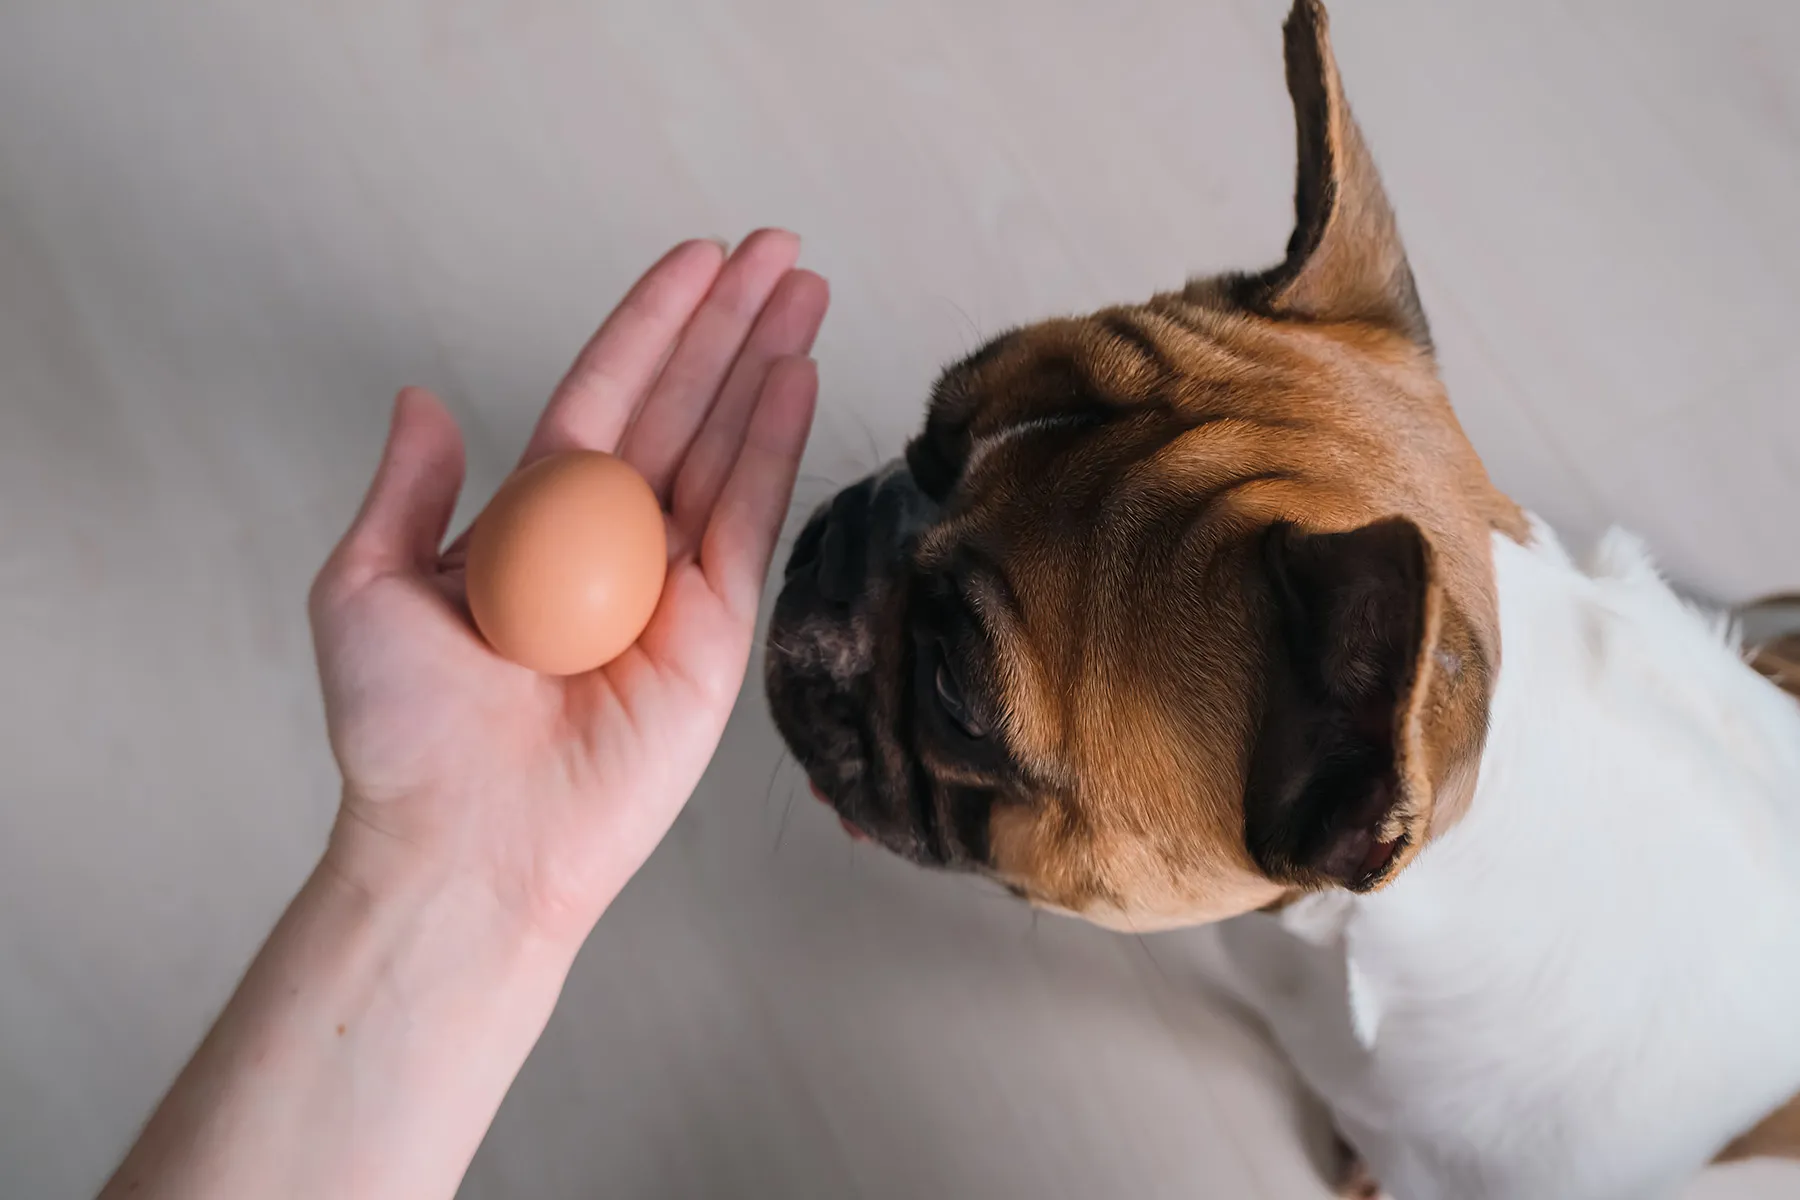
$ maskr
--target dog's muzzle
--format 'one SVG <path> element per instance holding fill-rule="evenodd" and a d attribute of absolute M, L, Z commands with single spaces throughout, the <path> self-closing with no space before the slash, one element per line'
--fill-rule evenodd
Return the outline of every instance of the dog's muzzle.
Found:
<path fill-rule="evenodd" d="M 904 616 L 904 575 L 913 541 L 936 518 L 938 507 L 919 488 L 902 461 L 897 460 L 838 493 L 810 517 L 793 546 L 769 628 L 765 686 L 776 725 L 808 776 L 813 788 L 854 829 L 909 858 L 928 862 L 941 854 L 911 808 L 910 755 L 899 714 L 904 692 L 906 639 L 897 633 Z"/>

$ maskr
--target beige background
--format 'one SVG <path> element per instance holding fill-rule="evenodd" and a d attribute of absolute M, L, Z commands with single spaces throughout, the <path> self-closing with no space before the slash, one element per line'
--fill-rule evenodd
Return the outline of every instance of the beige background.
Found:
<path fill-rule="evenodd" d="M 451 398 L 472 442 L 471 506 L 486 496 L 567 357 L 638 269 L 675 238 L 779 222 L 802 230 L 837 299 L 819 350 L 826 387 L 803 502 L 898 448 L 937 364 L 1012 321 L 1144 294 L 1193 270 L 1270 261 L 1286 235 L 1292 145 L 1279 62 L 1280 0 L 767 0 L 247 3 L 6 0 L 0 17 L 0 1194 L 72 1197 L 94 1188 L 203 1029 L 318 849 L 334 801 L 301 609 L 307 579 L 355 505 L 397 385 L 424 382 Z M 1204 934 L 1132 940 L 1042 919 L 974 885 L 931 878 L 853 846 L 795 786 L 753 689 L 703 789 L 655 860 L 603 923 L 469 1177 L 468 1197 L 1319 1197 L 1281 1061 L 1203 986 Z M 1579 537 L 1616 518 L 1648 534 L 1680 581 L 1722 599 L 1800 584 L 1800 7 L 1781 0 L 1339 0 L 1337 45 L 1352 96 L 1389 178 L 1465 423 L 1503 484 Z M 1759 1166 L 1707 1177 L 1692 1197 L 1794 1196 L 1800 1170 Z"/>

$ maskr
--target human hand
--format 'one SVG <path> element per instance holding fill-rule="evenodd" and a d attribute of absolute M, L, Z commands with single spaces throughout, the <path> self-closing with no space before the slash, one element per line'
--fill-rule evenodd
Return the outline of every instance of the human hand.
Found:
<path fill-rule="evenodd" d="M 542 677 L 497 657 L 477 635 L 466 610 L 462 538 L 439 553 L 462 479 L 462 442 L 453 418 L 433 396 L 411 389 L 397 399 L 388 445 L 361 512 L 320 573 L 309 598 L 329 733 L 345 781 L 339 819 L 324 859 L 291 903 L 218 1020 L 106 1187 L 105 1196 L 210 1198 L 263 1195 L 452 1196 L 511 1082 L 548 1020 L 576 949 L 604 908 L 658 843 L 706 767 L 737 695 L 747 660 L 761 587 L 810 424 L 817 380 L 807 353 L 828 304 L 824 280 L 794 268 L 799 242 L 789 233 L 756 233 L 728 261 L 713 243 L 682 244 L 644 275 L 579 356 L 542 415 L 523 458 L 574 447 L 614 450 L 647 476 L 667 513 L 671 566 L 657 612 L 636 645 L 603 670 L 567 679 Z"/>
<path fill-rule="evenodd" d="M 730 256 L 708 241 L 678 245 L 640 280 L 580 354 L 544 410 L 521 463 L 572 447 L 614 451 L 646 475 L 667 513 L 671 563 L 659 607 L 636 645 L 600 671 L 567 678 L 543 677 L 498 657 L 476 633 L 467 612 L 462 565 L 467 534 L 439 552 L 463 477 L 463 448 L 456 422 L 435 396 L 412 388 L 399 395 L 384 456 L 361 512 L 316 579 L 309 603 L 332 748 L 344 776 L 344 796 L 326 865 L 364 889 L 472 884 L 536 928 L 578 941 L 657 844 L 702 776 L 743 682 L 763 582 L 811 421 L 817 381 L 808 353 L 828 303 L 824 279 L 794 268 L 799 240 L 783 231 L 761 231 Z"/>

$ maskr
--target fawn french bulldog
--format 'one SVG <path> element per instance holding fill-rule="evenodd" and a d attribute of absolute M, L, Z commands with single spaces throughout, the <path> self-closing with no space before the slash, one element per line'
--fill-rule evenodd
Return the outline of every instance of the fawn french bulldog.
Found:
<path fill-rule="evenodd" d="M 1012 330 L 943 373 L 905 458 L 837 494 L 797 540 L 770 628 L 766 688 L 777 724 L 817 790 L 853 829 L 919 864 L 987 875 L 1031 903 L 1136 932 L 1220 921 L 1243 997 L 1257 1008 L 1375 1178 L 1401 1200 L 1616 1200 L 1664 1195 L 1713 1158 L 1800 1150 L 1800 705 L 1746 664 L 1727 634 L 1674 597 L 1635 540 L 1611 534 L 1582 565 L 1491 483 L 1448 403 L 1392 210 L 1342 91 L 1320 3 L 1297 0 L 1286 26 L 1287 75 L 1299 129 L 1295 227 L 1283 261 L 1264 272 L 1203 278 L 1146 302 Z"/>

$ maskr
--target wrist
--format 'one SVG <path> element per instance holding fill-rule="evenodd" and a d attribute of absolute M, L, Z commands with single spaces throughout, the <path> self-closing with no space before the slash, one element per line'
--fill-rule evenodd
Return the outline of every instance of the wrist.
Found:
<path fill-rule="evenodd" d="M 533 952 L 536 956 L 573 960 L 606 905 L 583 905 L 580 913 L 548 906 L 532 891 L 498 872 L 491 861 L 494 847 L 482 845 L 479 853 L 460 853 L 455 838 L 436 839 L 432 844 L 392 833 L 364 815 L 368 807 L 347 789 L 316 874 L 382 912 L 427 914 L 438 911 L 457 911 L 461 922 L 487 931 L 495 942 Z"/>
<path fill-rule="evenodd" d="M 338 1161 L 359 1184 L 346 1195 L 449 1195 L 553 1011 L 579 944 L 550 938 L 466 879 L 425 872 L 383 875 L 376 887 L 347 876 L 329 853 L 298 894 L 289 914 L 298 938 L 318 947 L 316 958 L 295 975 L 296 1002 L 313 1015 L 286 1031 L 301 1059 L 337 1063 L 333 1077 L 352 1079 L 351 1099 L 336 1123 Z"/>
<path fill-rule="evenodd" d="M 387 844 L 387 835 L 351 832 L 340 817 L 322 857 L 294 902 L 321 922 L 355 930 L 379 954 L 392 957 L 387 969 L 455 970 L 495 982 L 553 977 L 557 987 L 580 947 L 581 937 L 547 929 L 526 910 L 501 898 L 481 875 Z"/>

